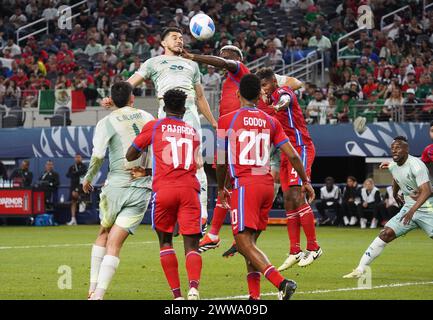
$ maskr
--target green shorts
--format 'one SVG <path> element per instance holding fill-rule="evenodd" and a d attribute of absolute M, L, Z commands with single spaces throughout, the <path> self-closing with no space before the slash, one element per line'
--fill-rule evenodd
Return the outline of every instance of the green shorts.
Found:
<path fill-rule="evenodd" d="M 135 187 L 123 188 L 118 187 L 104 186 L 100 195 L 100 215 L 101 225 L 105 228 L 110 228 L 115 224 L 128 232 L 128 233 L 133 234 L 142 221 L 150 200 L 152 192 L 151 189 Z"/>
<path fill-rule="evenodd" d="M 270 166 L 272 171 L 280 172 L 280 164 L 281 152 L 279 148 L 275 148 L 274 145 L 271 150 L 270 157 Z"/>
<path fill-rule="evenodd" d="M 399 213 L 386 223 L 385 227 L 391 228 L 395 233 L 397 237 L 404 235 L 413 230 L 419 228 L 423 230 L 429 237 L 433 237 L 433 211 L 428 209 L 422 209 L 417 210 L 409 224 L 405 225 L 404 226 L 403 221 L 400 221 L 410 208 L 409 206 L 404 206 Z"/>

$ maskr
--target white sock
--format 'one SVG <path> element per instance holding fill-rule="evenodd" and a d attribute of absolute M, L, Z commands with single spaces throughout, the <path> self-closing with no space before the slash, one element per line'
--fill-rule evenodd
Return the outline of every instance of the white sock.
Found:
<path fill-rule="evenodd" d="M 201 211 L 202 215 L 201 218 L 207 219 L 208 215 L 207 206 L 207 201 L 208 197 L 207 192 L 208 188 L 207 181 L 206 173 L 203 167 L 199 169 L 198 168 L 196 175 L 197 178 L 200 184 L 201 190 L 200 195 Z"/>
<path fill-rule="evenodd" d="M 278 194 L 279 189 L 281 185 L 280 183 L 274 183 L 274 196 L 273 200 L 274 202 Z"/>
<path fill-rule="evenodd" d="M 101 264 L 97 283 L 97 287 L 94 295 L 96 299 L 102 298 L 110 283 L 115 273 L 120 261 L 119 257 L 109 255 L 105 255 Z"/>
<path fill-rule="evenodd" d="M 376 258 L 381 254 L 387 243 L 378 237 L 376 237 L 372 243 L 370 245 L 361 258 L 359 265 L 356 269 L 362 272 L 366 271 L 365 270 L 365 267 L 371 264 L 375 258 Z"/>
<path fill-rule="evenodd" d="M 101 263 L 104 257 L 106 252 L 106 248 L 101 246 L 93 245 L 91 253 L 91 257 L 90 276 L 90 284 L 89 291 L 91 292 L 95 291 L 96 287 Z"/>

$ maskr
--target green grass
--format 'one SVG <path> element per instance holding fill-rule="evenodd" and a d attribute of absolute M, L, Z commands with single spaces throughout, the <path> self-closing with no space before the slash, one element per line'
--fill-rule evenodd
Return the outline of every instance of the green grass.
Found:
<path fill-rule="evenodd" d="M 302 269 L 297 266 L 284 272 L 285 277 L 294 279 L 298 284 L 298 290 L 293 299 L 433 299 L 433 284 L 415 284 L 397 287 L 373 288 L 377 286 L 404 283 L 433 282 L 433 258 L 432 241 L 422 231 L 415 231 L 389 245 L 372 266 L 373 273 L 372 290 L 312 292 L 318 290 L 334 290 L 342 288 L 352 288 L 357 286 L 357 280 L 342 279 L 342 275 L 351 271 L 357 264 L 361 255 L 377 234 L 379 230 L 369 230 L 323 227 L 318 229 L 318 238 L 324 252 L 321 258 L 307 268 Z M 63 227 L 0 227 L 0 299 L 85 299 L 88 287 L 90 250 L 98 229 L 98 226 L 89 226 Z M 105 299 L 171 299 L 171 294 L 159 263 L 159 252 L 156 235 L 148 226 L 140 226 L 135 236 L 129 238 L 122 252 L 120 265 Z M 229 227 L 225 226 L 222 231 L 223 241 L 221 247 L 203 254 L 203 267 L 200 291 L 202 299 L 243 295 L 247 293 L 244 259 L 238 255 L 229 259 L 224 259 L 220 256 L 230 244 L 232 239 Z M 283 226 L 273 226 L 268 228 L 259 241 L 259 245 L 268 256 L 274 265 L 278 266 L 284 259 L 287 252 L 288 242 L 286 230 Z M 62 264 L 72 267 L 72 290 L 60 290 L 57 285 L 60 275 L 57 270 Z M 175 242 L 183 288 L 186 291 L 186 277 L 181 239 L 177 238 Z M 262 293 L 275 292 L 275 288 L 262 278 Z M 263 299 L 276 299 L 275 295 L 265 295 Z M 27 247 L 24 246 L 52 246 L 50 247 Z"/>

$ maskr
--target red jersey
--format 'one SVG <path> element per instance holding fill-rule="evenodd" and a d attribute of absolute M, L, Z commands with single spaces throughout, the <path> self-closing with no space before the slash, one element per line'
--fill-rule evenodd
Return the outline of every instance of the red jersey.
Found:
<path fill-rule="evenodd" d="M 422 154 L 421 159 L 425 164 L 428 164 L 433 162 L 433 144 L 429 144 L 424 150 Z"/>
<path fill-rule="evenodd" d="M 259 103 L 259 108 L 275 118 L 280 122 L 285 132 L 293 146 L 300 146 L 312 144 L 312 140 L 309 134 L 300 105 L 294 92 L 289 87 L 285 86 L 275 90 L 271 96 L 272 105 L 267 105 L 264 103 Z M 274 108 L 286 95 L 290 96 L 290 103 L 288 109 L 283 109 L 277 112 Z"/>
<path fill-rule="evenodd" d="M 135 139 L 132 145 L 139 151 L 143 150 L 151 144 L 153 156 L 153 166 L 152 170 L 153 178 L 153 191 L 157 192 L 162 186 L 179 187 L 189 186 L 200 192 L 200 186 L 196 176 L 196 153 L 199 149 L 200 139 L 194 128 L 185 123 L 183 120 L 173 117 L 169 117 L 161 119 L 150 121 L 143 128 L 141 132 Z"/>
<path fill-rule="evenodd" d="M 283 130 L 280 123 L 262 111 L 256 108 L 242 108 L 219 118 L 217 134 L 218 136 L 217 144 L 219 150 L 225 150 L 227 154 L 230 175 L 235 189 L 246 185 L 258 183 L 263 184 L 273 184 L 273 179 L 271 174 L 269 164 L 271 143 L 278 147 L 289 141 Z"/>
<path fill-rule="evenodd" d="M 233 73 L 227 70 L 227 76 L 223 83 L 222 88 L 220 103 L 220 117 L 227 114 L 240 108 L 240 102 L 236 94 L 239 88 L 240 81 L 243 76 L 250 73 L 249 69 L 241 62 L 237 61 L 238 66 L 237 71 Z"/>

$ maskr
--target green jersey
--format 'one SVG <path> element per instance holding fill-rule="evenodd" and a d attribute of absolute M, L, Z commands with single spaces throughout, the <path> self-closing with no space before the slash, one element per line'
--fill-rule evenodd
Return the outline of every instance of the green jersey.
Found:
<path fill-rule="evenodd" d="M 151 79 L 155 85 L 158 98 L 162 98 L 165 92 L 175 88 L 185 91 L 189 99 L 195 100 L 195 85 L 200 83 L 201 75 L 198 64 L 196 62 L 177 56 L 162 55 L 147 60 L 142 64 L 136 73 L 145 79 Z"/>
<path fill-rule="evenodd" d="M 131 107 L 124 107 L 113 111 L 97 123 L 94 134 L 93 143 L 92 160 L 97 159 L 104 159 L 108 147 L 109 167 L 109 172 L 107 176 L 106 185 L 111 185 L 117 187 L 127 187 L 134 186 L 151 188 L 151 180 L 150 176 L 132 181 L 129 169 L 138 166 L 148 168 L 152 168 L 150 149 L 145 158 L 144 156 L 132 162 L 128 162 L 125 157 L 126 153 L 136 136 L 139 134 L 146 123 L 154 119 L 150 113 Z M 85 179 L 89 181 L 93 180 L 94 169 L 91 160 L 91 164 Z"/>
<path fill-rule="evenodd" d="M 411 198 L 411 194 L 413 197 L 418 191 L 420 186 L 426 182 L 430 182 L 429 173 L 427 168 L 425 164 L 418 158 L 409 155 L 409 156 L 405 163 L 401 166 L 398 166 L 393 160 L 389 165 L 389 169 L 394 179 L 399 186 L 403 194 L 405 202 L 405 206 L 411 206 L 416 202 Z M 419 209 L 427 209 L 433 213 L 433 199 L 431 196 Z"/>

